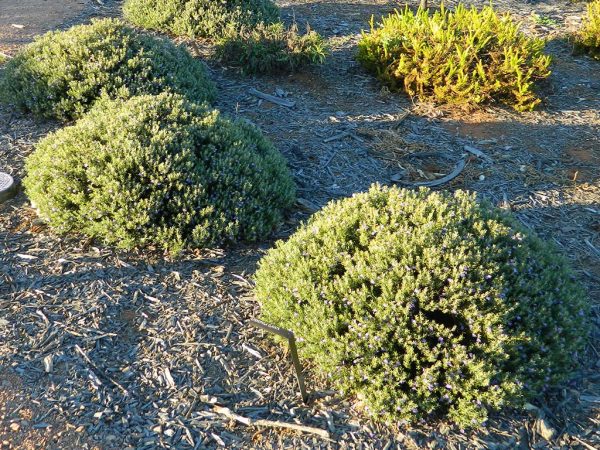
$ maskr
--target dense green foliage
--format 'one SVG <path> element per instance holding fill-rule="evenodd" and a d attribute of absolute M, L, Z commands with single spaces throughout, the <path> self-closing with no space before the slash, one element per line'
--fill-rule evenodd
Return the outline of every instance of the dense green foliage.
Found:
<path fill-rule="evenodd" d="M 282 23 L 269 24 L 271 25 L 260 24 L 252 28 L 246 28 L 229 33 L 218 42 L 217 49 L 217 57 L 223 62 L 239 68 L 245 73 L 262 73 L 293 72 L 306 65 L 323 63 L 327 53 L 325 42 L 319 34 L 309 29 L 302 35 L 298 33 L 296 24 L 287 29 Z"/>
<path fill-rule="evenodd" d="M 367 68 L 393 89 L 404 89 L 409 95 L 451 104 L 478 104 L 500 100 L 518 110 L 531 110 L 540 102 L 533 90 L 535 81 L 547 77 L 549 72 L 550 57 L 543 54 L 544 42 L 524 35 L 508 15 L 499 16 L 490 5 L 480 11 L 460 5 L 452 12 L 443 7 L 431 15 L 428 10 L 420 10 L 414 13 L 408 8 L 385 17 L 380 25 L 376 26 L 371 22 L 371 32 L 364 33 L 359 45 L 358 59 Z"/>
<path fill-rule="evenodd" d="M 172 33 L 179 36 L 185 36 L 193 38 L 219 38 L 229 31 L 238 30 L 245 25 L 251 27 L 263 22 L 269 23 L 277 21 L 279 17 L 279 10 L 271 0 L 126 0 L 123 7 L 124 17 L 132 23 L 140 27 Z"/>
<path fill-rule="evenodd" d="M 587 13 L 583 20 L 582 26 L 576 37 L 576 45 L 579 49 L 589 53 L 593 58 L 600 60 L 600 0 L 595 0 L 587 5 Z"/>
<path fill-rule="evenodd" d="M 487 204 L 477 202 L 474 195 L 460 191 L 450 194 L 375 187 L 368 192 L 328 204 L 285 242 L 280 242 L 262 260 L 256 275 L 256 289 L 264 320 L 293 331 L 298 338 L 301 352 L 344 391 L 358 395 L 372 416 L 388 421 L 404 421 L 443 416 L 462 426 L 481 424 L 489 410 L 516 403 L 567 377 L 575 359 L 588 334 L 588 307 L 582 291 L 565 262 L 552 247 L 524 229 L 506 213 Z"/>
<path fill-rule="evenodd" d="M 181 96 L 163 92 L 157 96 L 146 95 L 133 97 L 127 101 L 103 100 L 75 124 L 51 134 L 40 142 L 26 164 L 27 175 L 24 181 L 27 194 L 42 216 L 59 232 L 75 231 L 127 248 L 149 244 L 175 252 L 187 247 L 200 247 L 238 240 L 254 240 L 269 234 L 282 219 L 283 211 L 294 202 L 294 185 L 283 157 L 257 129 L 242 122 L 233 122 L 206 108 L 187 101 Z"/>
<path fill-rule="evenodd" d="M 73 27 L 66 31 L 50 32 L 38 38 L 7 63 L 0 81 L 0 99 L 41 116 L 68 120 L 79 117 L 88 110 L 102 94 L 112 97 L 126 97 L 143 93 L 155 94 L 167 89 L 186 95 L 191 100 L 200 102 L 213 100 L 215 93 L 214 84 L 207 78 L 203 65 L 182 48 L 177 47 L 167 40 L 139 34 L 118 20 L 107 19 Z"/>

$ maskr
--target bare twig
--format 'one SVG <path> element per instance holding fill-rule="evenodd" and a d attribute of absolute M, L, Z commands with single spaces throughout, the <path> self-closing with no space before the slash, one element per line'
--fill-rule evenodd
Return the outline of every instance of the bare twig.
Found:
<path fill-rule="evenodd" d="M 327 431 L 322 429 L 293 423 L 260 419 L 253 419 L 239 415 L 233 412 L 228 408 L 214 405 L 213 409 L 215 412 L 225 416 L 235 421 L 248 426 L 271 427 L 285 428 L 317 435 L 326 439 L 330 439 L 330 433 Z"/>
<path fill-rule="evenodd" d="M 324 164 L 324 167 L 328 167 L 331 162 L 336 155 L 337 153 L 337 149 L 335 149 L 327 160 Z"/>
<path fill-rule="evenodd" d="M 286 107 L 290 108 L 294 107 L 296 103 L 293 101 L 286 100 L 272 95 L 261 92 L 253 88 L 248 91 L 252 95 L 275 104 Z"/>
<path fill-rule="evenodd" d="M 74 347 L 77 352 L 82 356 L 84 360 L 87 364 L 104 378 L 116 387 L 120 389 L 125 395 L 129 395 L 129 393 L 126 388 L 125 388 L 120 384 L 112 378 L 105 374 L 101 372 L 97 366 L 92 362 L 88 356 L 79 346 L 80 345 L 75 344 Z"/>
<path fill-rule="evenodd" d="M 493 163 L 493 160 L 487 155 L 480 150 L 471 146 L 467 145 L 464 145 L 464 150 L 472 154 L 488 163 Z"/>
<path fill-rule="evenodd" d="M 434 187 L 448 182 L 460 175 L 466 166 L 466 160 L 461 159 L 456 165 L 452 172 L 445 176 L 441 178 L 435 180 L 423 182 L 416 182 L 396 181 L 397 183 L 413 187 Z"/>
<path fill-rule="evenodd" d="M 350 133 L 346 131 L 340 133 L 330 137 L 323 140 L 324 143 L 328 143 L 333 141 L 338 140 L 350 135 Z"/>
<path fill-rule="evenodd" d="M 597 256 L 600 256 L 600 250 L 599 250 L 592 244 L 590 240 L 586 238 L 584 241 L 594 252 Z"/>
<path fill-rule="evenodd" d="M 406 111 L 399 115 L 395 122 L 390 128 L 394 130 L 398 128 L 402 123 L 411 113 L 411 111 L 410 110 L 406 110 Z"/>
<path fill-rule="evenodd" d="M 597 450 L 597 448 L 590 445 L 586 443 L 577 437 L 575 436 L 570 436 L 576 441 L 587 449 L 590 450 Z"/>

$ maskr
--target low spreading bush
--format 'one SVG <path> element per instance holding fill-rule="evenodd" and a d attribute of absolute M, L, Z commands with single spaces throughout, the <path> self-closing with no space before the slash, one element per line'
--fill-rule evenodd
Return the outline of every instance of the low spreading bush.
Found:
<path fill-rule="evenodd" d="M 582 26 L 576 37 L 576 46 L 578 49 L 588 53 L 596 59 L 600 60 L 600 0 L 595 0 L 587 5 L 587 13 L 583 20 Z"/>
<path fill-rule="evenodd" d="M 287 29 L 281 22 L 269 25 L 260 24 L 252 28 L 233 31 L 219 41 L 217 47 L 217 57 L 225 63 L 240 68 L 243 73 L 264 73 L 293 72 L 306 65 L 323 63 L 327 53 L 325 42 L 319 34 L 309 29 L 302 35 L 298 33 L 296 24 Z"/>
<path fill-rule="evenodd" d="M 563 258 L 501 210 L 477 201 L 474 195 L 460 191 L 448 194 L 373 186 L 370 191 L 328 205 L 309 220 L 286 242 L 280 242 L 261 261 L 256 276 L 256 290 L 264 320 L 295 332 L 303 355 L 313 360 L 317 368 L 333 380 L 343 391 L 356 394 L 371 415 L 387 421 L 410 421 L 444 416 L 462 426 L 476 425 L 486 419 L 487 409 L 514 404 L 565 378 L 573 366 L 573 360 L 588 335 L 587 308 L 583 293 Z"/>
<path fill-rule="evenodd" d="M 198 102 L 213 100 L 215 93 L 214 86 L 207 76 L 201 62 L 192 58 L 187 51 L 174 45 L 167 40 L 139 34 L 118 20 L 106 19 L 74 27 L 66 31 L 50 32 L 38 38 L 6 64 L 0 83 L 0 99 L 41 116 L 68 120 L 79 117 L 88 110 L 102 94 L 114 97 L 126 97 L 143 93 L 158 93 L 166 89 L 183 94 Z"/>
<path fill-rule="evenodd" d="M 543 54 L 545 43 L 541 40 L 525 36 L 508 15 L 499 16 L 490 5 L 480 11 L 460 5 L 453 11 L 448 11 L 442 6 L 440 10 L 430 15 L 429 11 L 421 9 L 415 13 L 407 8 L 385 17 L 380 25 L 376 26 L 372 23 L 370 33 L 364 33 L 359 44 L 358 60 L 369 70 L 373 72 L 392 89 L 404 89 L 409 95 L 451 104 L 478 104 L 495 101 L 503 102 L 519 110 L 531 110 L 540 102 L 533 90 L 535 82 L 549 75 L 550 57 Z"/>
<path fill-rule="evenodd" d="M 186 247 L 200 247 L 240 240 L 255 240 L 270 233 L 282 219 L 284 212 L 294 201 L 294 185 L 283 157 L 257 129 L 242 122 L 234 122 L 174 94 L 164 93 L 157 96 L 146 95 L 134 97 L 126 101 L 102 100 L 86 115 L 75 124 L 51 134 L 40 142 L 26 164 L 27 175 L 24 182 L 27 193 L 41 215 L 59 232 L 75 231 L 127 249 L 137 246 L 154 245 L 176 253 Z"/>
<path fill-rule="evenodd" d="M 132 23 L 141 27 L 193 38 L 218 38 L 222 36 L 228 31 L 239 29 L 244 26 L 252 27 L 263 22 L 269 23 L 277 21 L 279 17 L 279 10 L 271 0 L 126 0 L 123 7 L 124 17 Z"/>

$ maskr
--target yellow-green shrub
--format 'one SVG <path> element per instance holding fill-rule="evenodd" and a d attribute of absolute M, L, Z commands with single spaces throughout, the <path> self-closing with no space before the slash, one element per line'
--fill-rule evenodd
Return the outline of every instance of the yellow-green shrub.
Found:
<path fill-rule="evenodd" d="M 589 334 L 589 303 L 564 258 L 506 213 L 486 203 L 478 202 L 473 194 L 460 191 L 450 194 L 373 186 L 370 191 L 328 204 L 285 242 L 279 242 L 261 261 L 256 276 L 256 290 L 264 321 L 292 330 L 297 335 L 301 354 L 313 360 L 317 369 L 342 389 L 361 398 L 369 413 L 379 420 L 394 421 L 446 417 L 464 427 L 478 424 L 486 418 L 488 410 L 515 404 L 568 377 Z"/>
<path fill-rule="evenodd" d="M 24 183 L 28 196 L 51 226 L 59 232 L 78 232 L 127 249 L 137 246 L 154 245 L 176 253 L 186 247 L 201 247 L 241 240 L 255 240 L 267 235 L 281 222 L 284 212 L 294 201 L 294 184 L 284 158 L 257 129 L 245 123 L 227 119 L 178 95 L 163 93 L 157 96 L 147 95 L 133 97 L 127 101 L 103 100 L 75 124 L 51 134 L 37 144 L 35 152 L 27 159 Z"/>
<path fill-rule="evenodd" d="M 5 64 L 0 82 L 0 100 L 14 104 L 20 108 L 40 116 L 69 120 L 79 117 L 91 108 L 96 100 L 103 95 L 125 98 L 134 95 L 148 93 L 154 94 L 167 90 L 186 95 L 190 99 L 197 102 L 212 101 L 215 96 L 215 86 L 208 78 L 202 62 L 193 58 L 185 49 L 176 46 L 167 40 L 141 34 L 115 19 L 94 20 L 90 25 L 75 26 L 66 31 L 50 32 L 38 38 Z"/>
<path fill-rule="evenodd" d="M 600 60 L 600 0 L 595 0 L 587 5 L 587 13 L 583 20 L 582 26 L 576 37 L 576 46 L 580 49 L 588 53 L 593 57 Z"/>
<path fill-rule="evenodd" d="M 306 65 L 323 63 L 327 53 L 325 42 L 319 34 L 309 29 L 303 34 L 299 34 L 296 24 L 287 29 L 281 22 L 273 24 L 260 24 L 254 27 L 231 31 L 218 41 L 216 53 L 218 58 L 225 63 L 238 68 L 245 73 L 262 73 L 293 72 Z"/>
<path fill-rule="evenodd" d="M 370 33 L 364 32 L 359 45 L 358 60 L 390 87 L 394 89 L 404 89 L 409 95 L 442 103 L 461 104 L 477 104 L 498 101 L 508 104 L 519 110 L 530 110 L 540 102 L 533 90 L 535 82 L 549 75 L 550 57 L 543 54 L 544 42 L 524 35 L 508 15 L 498 15 L 491 6 L 484 7 L 481 11 L 459 4 L 453 12 L 443 7 L 433 14 L 421 9 L 414 13 L 407 8 L 383 18 L 382 23 L 376 27 L 372 21 Z"/>

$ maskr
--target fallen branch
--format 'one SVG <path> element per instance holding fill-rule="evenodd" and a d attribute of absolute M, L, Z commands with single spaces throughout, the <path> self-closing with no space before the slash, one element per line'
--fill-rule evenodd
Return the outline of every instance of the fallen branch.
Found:
<path fill-rule="evenodd" d="M 576 441 L 587 449 L 590 450 L 597 450 L 597 448 L 590 445 L 583 441 L 579 438 L 575 436 L 570 436 Z"/>
<path fill-rule="evenodd" d="M 294 107 L 296 103 L 293 101 L 286 100 L 272 95 L 261 92 L 253 88 L 248 91 L 252 95 L 262 99 L 273 103 L 278 105 L 290 108 Z"/>
<path fill-rule="evenodd" d="M 441 178 L 435 180 L 422 182 L 414 182 L 400 181 L 402 180 L 394 181 L 400 184 L 412 187 L 433 187 L 441 185 L 450 181 L 460 175 L 466 166 L 466 159 L 461 159 L 456 165 L 452 172 L 445 176 Z"/>
<path fill-rule="evenodd" d="M 600 250 L 593 245 L 590 240 L 586 238 L 584 241 L 594 252 L 597 256 L 600 256 Z"/>
<path fill-rule="evenodd" d="M 129 393 L 126 388 L 125 388 L 119 383 L 115 380 L 101 371 L 91 360 L 88 356 L 79 346 L 75 343 L 74 348 L 82 357 L 87 364 L 103 378 L 111 384 L 119 389 L 123 392 L 126 397 Z"/>
<path fill-rule="evenodd" d="M 235 421 L 243 424 L 247 426 L 251 426 L 274 427 L 290 429 L 303 432 L 317 435 L 326 439 L 330 439 L 330 435 L 328 431 L 322 429 L 293 423 L 260 419 L 254 419 L 242 416 L 239 415 L 233 412 L 228 408 L 214 405 L 213 410 L 217 413 L 223 415 Z"/>
<path fill-rule="evenodd" d="M 390 128 L 393 130 L 398 129 L 399 127 L 402 123 L 411 113 L 411 111 L 409 110 L 404 110 L 406 111 L 399 115 L 395 122 Z"/>
<path fill-rule="evenodd" d="M 468 145 L 464 145 L 464 150 L 487 162 L 488 163 L 493 163 L 493 160 L 488 156 L 484 153 L 478 149 Z"/>
<path fill-rule="evenodd" d="M 346 131 L 345 131 L 343 132 L 342 132 L 333 136 L 323 140 L 324 143 L 328 143 L 333 141 L 338 140 L 350 135 L 350 133 Z"/>

